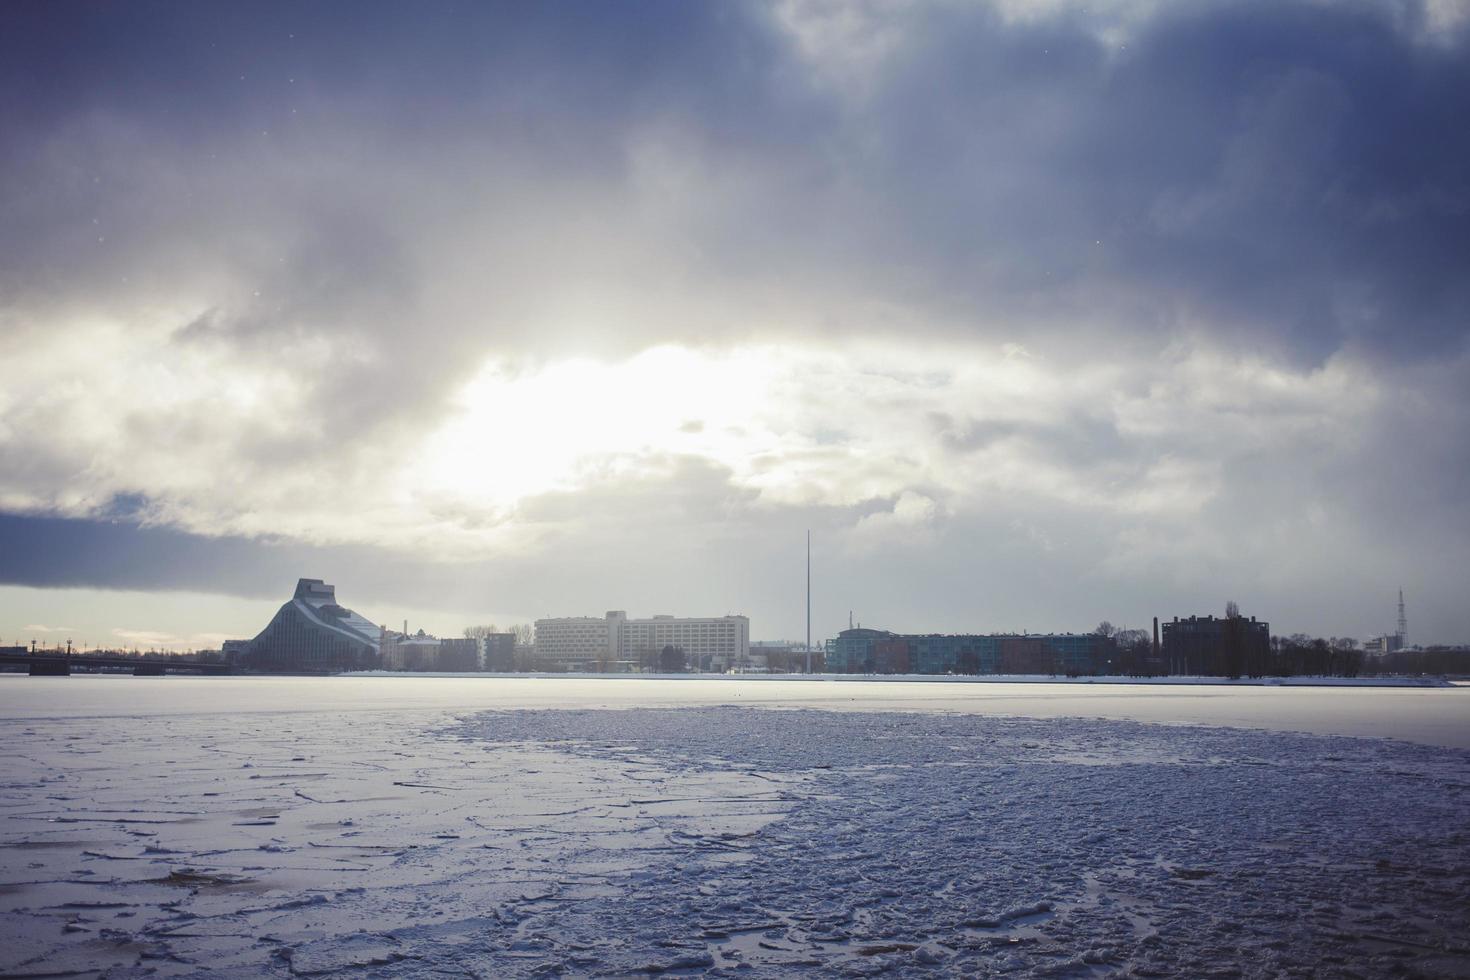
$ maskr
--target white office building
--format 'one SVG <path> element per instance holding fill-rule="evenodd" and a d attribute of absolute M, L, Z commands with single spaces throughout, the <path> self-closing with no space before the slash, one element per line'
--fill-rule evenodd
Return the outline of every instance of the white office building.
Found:
<path fill-rule="evenodd" d="M 610 613 L 607 618 L 571 617 L 540 619 L 534 623 L 535 664 L 539 669 L 599 669 L 598 665 L 617 659 L 618 647 L 612 642 L 613 625 Z"/>
<path fill-rule="evenodd" d="M 705 618 L 682 618 L 664 614 L 645 619 L 629 619 L 625 611 L 609 611 L 603 618 L 577 617 L 542 619 L 535 622 L 535 644 L 537 664 L 550 669 L 635 669 L 669 645 L 683 650 L 690 668 L 720 671 L 749 664 L 750 658 L 749 617 L 736 615 Z"/>

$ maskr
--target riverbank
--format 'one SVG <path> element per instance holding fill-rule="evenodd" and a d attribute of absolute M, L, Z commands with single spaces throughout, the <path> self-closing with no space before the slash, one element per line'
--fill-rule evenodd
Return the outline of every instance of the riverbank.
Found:
<path fill-rule="evenodd" d="M 1442 677 L 1345 677 L 1311 676 L 1236 678 L 1201 676 L 1174 676 L 1134 677 L 1111 675 L 1069 677 L 1061 675 L 1021 675 L 842 674 L 688 673 L 471 672 L 419 672 L 375 670 L 345 672 L 338 676 L 359 677 L 405 677 L 568 678 L 626 680 L 730 680 L 768 682 L 869 682 L 1009 684 L 1087 684 L 1258 687 L 1392 687 L 1427 688 L 1452 686 L 1450 681 Z"/>

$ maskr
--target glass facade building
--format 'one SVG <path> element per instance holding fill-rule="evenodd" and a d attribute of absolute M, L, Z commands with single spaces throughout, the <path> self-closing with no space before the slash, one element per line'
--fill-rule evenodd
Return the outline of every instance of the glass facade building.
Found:
<path fill-rule="evenodd" d="M 292 599 L 282 606 L 262 632 L 250 641 L 243 658 L 246 668 L 269 672 L 331 672 L 356 669 L 371 669 L 380 666 L 381 628 L 337 603 L 334 587 L 316 579 L 300 579 Z"/>
<path fill-rule="evenodd" d="M 1117 651 L 1113 639 L 1094 634 L 900 634 L 868 628 L 854 628 L 840 632 L 830 646 L 825 669 L 837 673 L 996 674 L 1094 674 L 1108 671 Z"/>

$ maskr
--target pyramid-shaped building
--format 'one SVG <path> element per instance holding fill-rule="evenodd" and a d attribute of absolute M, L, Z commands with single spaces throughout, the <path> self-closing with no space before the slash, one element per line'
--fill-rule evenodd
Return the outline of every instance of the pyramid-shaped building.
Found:
<path fill-rule="evenodd" d="M 382 632 L 379 626 L 336 602 L 335 587 L 317 579 L 299 579 L 293 598 L 281 607 L 267 626 L 250 642 L 245 661 L 248 667 L 259 671 L 318 673 L 378 668 Z"/>

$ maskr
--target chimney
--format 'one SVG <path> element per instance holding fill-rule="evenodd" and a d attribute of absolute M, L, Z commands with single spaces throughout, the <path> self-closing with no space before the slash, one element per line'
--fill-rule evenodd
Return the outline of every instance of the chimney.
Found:
<path fill-rule="evenodd" d="M 1159 622 L 1156 615 L 1153 619 L 1153 633 L 1152 656 L 1158 658 L 1160 646 L 1159 635 Z"/>

